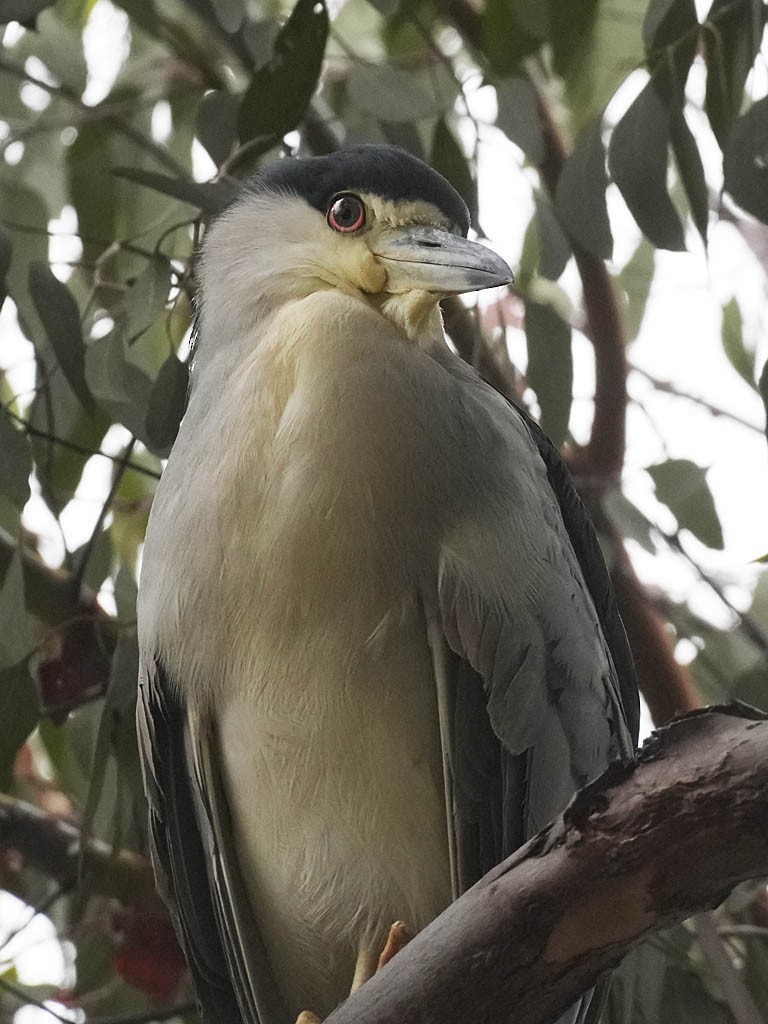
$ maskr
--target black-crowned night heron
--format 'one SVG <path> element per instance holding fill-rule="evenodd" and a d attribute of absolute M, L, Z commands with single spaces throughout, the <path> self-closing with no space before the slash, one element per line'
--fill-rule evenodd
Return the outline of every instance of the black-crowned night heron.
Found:
<path fill-rule="evenodd" d="M 477 376 L 446 344 L 438 303 L 442 296 L 503 284 L 513 276 L 499 256 L 467 238 L 467 208 L 453 188 L 427 165 L 395 148 L 372 145 L 311 159 L 285 159 L 252 181 L 209 231 L 202 253 L 198 331 L 189 404 L 153 505 L 144 553 L 139 608 L 141 663 L 139 714 L 156 871 L 173 908 L 204 1013 L 211 1024 L 290 1024 L 304 1007 L 325 1015 L 374 968 L 394 920 L 419 930 L 480 876 L 563 809 L 573 792 L 615 758 L 631 754 L 637 730 L 637 698 L 630 658 L 594 533 L 556 453 L 535 425 Z"/>

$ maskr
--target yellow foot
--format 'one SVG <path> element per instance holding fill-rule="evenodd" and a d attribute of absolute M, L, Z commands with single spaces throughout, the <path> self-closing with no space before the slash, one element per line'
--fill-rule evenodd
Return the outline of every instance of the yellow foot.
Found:
<path fill-rule="evenodd" d="M 383 967 L 402 949 L 403 949 L 414 936 L 402 921 L 397 921 L 392 925 L 385 945 L 380 955 L 378 962 L 378 970 Z"/>
<path fill-rule="evenodd" d="M 322 1024 L 321 1020 L 313 1013 L 309 1011 L 302 1011 L 297 1019 L 296 1024 Z"/>

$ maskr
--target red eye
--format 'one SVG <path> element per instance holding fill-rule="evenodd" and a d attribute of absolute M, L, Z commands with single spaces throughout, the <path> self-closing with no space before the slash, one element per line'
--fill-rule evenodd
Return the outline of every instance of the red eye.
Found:
<path fill-rule="evenodd" d="M 344 193 L 335 197 L 328 211 L 327 222 L 334 230 L 344 233 L 351 233 L 357 231 L 365 225 L 365 207 L 362 201 L 352 193 Z"/>

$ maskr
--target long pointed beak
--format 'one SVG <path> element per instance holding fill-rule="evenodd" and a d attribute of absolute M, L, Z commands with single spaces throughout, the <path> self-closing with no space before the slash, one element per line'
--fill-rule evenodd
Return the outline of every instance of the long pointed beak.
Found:
<path fill-rule="evenodd" d="M 388 276 L 387 291 L 395 293 L 417 290 L 446 294 L 453 294 L 484 289 L 509 283 L 514 280 L 514 275 L 505 261 L 485 246 L 446 231 L 424 226 L 414 226 L 387 232 L 377 239 L 371 251 L 385 267 Z"/>

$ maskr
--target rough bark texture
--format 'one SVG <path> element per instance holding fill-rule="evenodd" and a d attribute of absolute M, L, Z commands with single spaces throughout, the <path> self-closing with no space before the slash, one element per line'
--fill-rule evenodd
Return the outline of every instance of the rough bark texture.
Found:
<path fill-rule="evenodd" d="M 564 814 L 513 856 L 491 872 L 410 943 L 393 961 L 327 1019 L 326 1024 L 540 1024 L 552 1021 L 644 935 L 718 904 L 739 881 L 768 874 L 768 719 L 743 705 L 695 712 L 654 733 L 633 765 L 613 765 L 602 777 L 579 793 Z"/>

